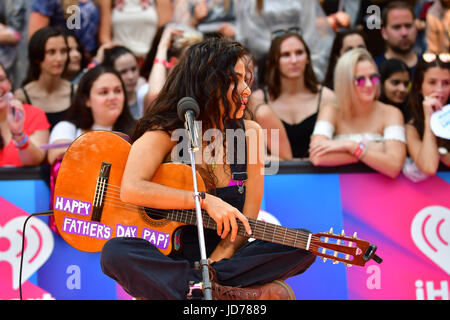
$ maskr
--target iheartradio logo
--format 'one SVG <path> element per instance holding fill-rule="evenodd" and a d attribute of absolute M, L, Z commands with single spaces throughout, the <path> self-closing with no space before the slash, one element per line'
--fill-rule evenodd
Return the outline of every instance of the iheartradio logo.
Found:
<path fill-rule="evenodd" d="M 450 276 L 450 209 L 440 206 L 431 206 L 423 209 L 417 213 L 412 222 L 411 227 L 411 235 L 414 242 L 419 249 L 429 258 L 441 268 Z"/>
<path fill-rule="evenodd" d="M 36 218 L 31 218 L 27 224 L 25 232 L 25 238 L 23 258 L 22 279 L 22 284 L 42 266 L 52 253 L 54 245 L 54 240 L 50 230 L 44 222 Z M 22 246 L 23 226 L 27 216 L 18 216 L 8 221 L 5 226 L 0 226 L 0 262 L 4 261 L 10 264 L 11 268 L 11 278 L 12 288 L 16 291 L 19 287 L 19 282 L 20 260 L 22 252 Z M 2 268 L 2 279 L 10 273 L 8 272 L 5 273 Z"/>

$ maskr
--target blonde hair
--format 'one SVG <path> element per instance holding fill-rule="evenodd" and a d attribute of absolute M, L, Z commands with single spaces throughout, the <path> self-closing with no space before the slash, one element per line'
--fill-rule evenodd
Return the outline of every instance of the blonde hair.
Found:
<path fill-rule="evenodd" d="M 340 57 L 337 62 L 334 73 L 334 90 L 335 92 L 337 105 L 342 112 L 346 115 L 350 114 L 355 101 L 357 101 L 357 95 L 354 83 L 355 70 L 358 63 L 364 61 L 369 61 L 377 68 L 376 64 L 370 53 L 366 49 L 360 48 L 356 48 L 347 52 Z M 378 99 L 380 92 L 380 86 L 378 86 L 378 91 L 376 97 Z"/>

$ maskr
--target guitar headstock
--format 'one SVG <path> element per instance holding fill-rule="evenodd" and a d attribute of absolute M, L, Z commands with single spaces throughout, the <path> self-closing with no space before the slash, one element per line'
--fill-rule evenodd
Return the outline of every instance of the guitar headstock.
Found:
<path fill-rule="evenodd" d="M 332 228 L 327 232 L 313 234 L 311 238 L 311 244 L 308 250 L 319 256 L 323 257 L 324 262 L 328 259 L 332 260 L 334 264 L 342 262 L 348 266 L 356 265 L 360 266 L 364 266 L 370 259 L 374 259 L 377 263 L 381 263 L 382 259 L 375 254 L 377 247 L 364 240 L 358 239 L 356 232 L 351 236 L 345 236 L 343 229 L 339 235 L 333 234 L 333 230 Z"/>

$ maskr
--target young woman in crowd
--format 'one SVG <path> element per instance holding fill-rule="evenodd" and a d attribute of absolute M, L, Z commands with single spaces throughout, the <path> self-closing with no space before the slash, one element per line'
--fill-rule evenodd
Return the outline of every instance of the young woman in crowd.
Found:
<path fill-rule="evenodd" d="M 34 106 L 26 104 L 22 104 L 19 100 L 15 99 L 11 92 L 12 86 L 5 69 L 0 63 L 0 167 L 13 166 L 17 167 L 22 166 L 33 166 L 41 164 L 45 158 L 46 152 L 39 147 L 48 142 L 50 124 L 49 124 L 43 111 Z"/>
<path fill-rule="evenodd" d="M 88 66 L 88 60 L 83 45 L 79 41 L 75 33 L 69 31 L 63 30 L 66 36 L 68 48 L 68 56 L 69 60 L 65 71 L 63 75 L 63 78 L 70 81 L 74 84 L 78 84 L 81 78 L 84 73 L 84 69 Z"/>
<path fill-rule="evenodd" d="M 381 92 L 379 100 L 384 103 L 395 106 L 401 110 L 405 120 L 409 118 L 409 110 L 407 110 L 407 100 L 410 89 L 410 75 L 408 67 L 402 60 L 396 59 L 387 59 L 381 63 L 379 67 L 381 86 Z"/>
<path fill-rule="evenodd" d="M 307 158 L 310 139 L 318 113 L 322 105 L 334 101 L 334 93 L 329 89 L 320 85 L 317 80 L 314 73 L 309 49 L 301 36 L 293 31 L 284 31 L 282 34 L 276 35 L 271 44 L 266 69 L 266 83 L 267 87 L 257 91 L 250 98 L 251 103 L 249 108 L 253 113 L 256 120 L 268 134 L 267 145 L 272 157 L 278 157 L 283 160 L 290 160 L 294 158 Z M 273 130 L 278 130 L 279 136 L 279 141 L 272 141 Z M 280 143 L 275 147 L 273 143 Z"/>
<path fill-rule="evenodd" d="M 33 34 L 28 44 L 29 68 L 28 73 L 22 87 L 16 90 L 15 94 L 18 99 L 24 103 L 35 105 L 44 111 L 52 127 L 61 120 L 65 112 L 69 107 L 71 103 L 71 99 L 75 91 L 75 86 L 68 81 L 62 78 L 68 62 L 68 48 L 66 39 L 64 34 L 61 30 L 51 27 L 44 27 Z"/>
<path fill-rule="evenodd" d="M 355 48 L 366 48 L 366 44 L 365 39 L 363 35 L 360 31 L 353 29 L 336 32 L 336 36 L 333 43 L 330 55 L 330 58 L 327 71 L 325 76 L 324 85 L 333 90 L 334 71 L 338 59 L 346 52 Z"/>
<path fill-rule="evenodd" d="M 136 120 L 143 116 L 143 106 L 138 103 L 137 98 L 137 92 L 140 86 L 145 85 L 145 79 L 139 76 L 139 69 L 137 57 L 133 53 L 133 52 L 126 47 L 122 46 L 115 46 L 105 50 L 102 64 L 113 67 L 120 74 L 125 85 L 129 109 L 132 115 Z"/>
<path fill-rule="evenodd" d="M 414 76 L 409 102 L 409 107 L 412 111 L 412 117 L 406 126 L 406 132 L 408 152 L 410 156 L 416 165 L 425 175 L 430 176 L 436 174 L 440 161 L 450 168 L 450 141 L 442 138 L 436 137 L 431 129 L 430 122 L 431 115 L 449 103 L 450 93 L 450 53 L 439 54 L 425 53 L 422 57 L 417 66 Z"/>
<path fill-rule="evenodd" d="M 369 52 L 364 49 L 354 49 L 344 54 L 337 62 L 334 78 L 334 85 L 337 105 L 330 104 L 323 107 L 320 111 L 311 140 L 310 149 L 310 158 L 312 163 L 317 166 L 336 166 L 354 163 L 360 161 L 375 170 L 392 178 L 396 177 L 401 171 L 406 155 L 404 119 L 399 109 L 378 101 L 380 77 L 375 63 Z"/>
<path fill-rule="evenodd" d="M 59 156 L 64 154 L 69 144 L 77 138 L 81 134 L 91 130 L 112 130 L 128 134 L 130 129 L 134 123 L 127 107 L 127 99 L 124 85 L 119 74 L 111 67 L 100 65 L 89 70 L 82 78 L 78 89 L 74 97 L 73 102 L 64 119 L 55 125 L 51 132 L 49 142 L 52 145 L 62 144 L 62 147 L 50 149 L 48 153 L 48 160 L 51 165 Z"/>

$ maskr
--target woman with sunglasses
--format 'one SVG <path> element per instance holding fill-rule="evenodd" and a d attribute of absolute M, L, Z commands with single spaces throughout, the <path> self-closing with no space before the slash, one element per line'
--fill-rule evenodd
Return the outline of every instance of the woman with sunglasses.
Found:
<path fill-rule="evenodd" d="M 407 123 L 406 128 L 407 146 L 409 155 L 417 167 L 427 176 L 433 175 L 437 172 L 440 161 L 450 167 L 450 141 L 435 136 L 430 127 L 430 121 L 431 115 L 449 103 L 450 93 L 450 54 L 446 53 L 438 55 L 431 53 L 425 53 L 419 62 L 413 80 L 409 103 L 412 113 L 412 117 Z"/>
<path fill-rule="evenodd" d="M 335 98 L 334 94 L 330 89 L 319 85 L 313 70 L 311 56 L 309 49 L 302 37 L 293 30 L 283 30 L 272 41 L 267 62 L 266 79 L 266 87 L 257 91 L 251 97 L 249 107 L 253 113 L 257 122 L 268 132 L 267 146 L 272 158 L 277 158 L 285 160 L 308 158 L 308 147 L 318 112 L 322 105 L 332 102 Z M 278 140 L 271 135 L 278 132 Z"/>
<path fill-rule="evenodd" d="M 399 109 L 378 101 L 380 77 L 375 63 L 369 52 L 364 49 L 355 49 L 346 53 L 338 60 L 335 71 L 334 86 L 338 105 L 326 105 L 320 111 L 311 140 L 310 149 L 310 158 L 312 163 L 317 166 L 336 166 L 362 162 L 373 169 L 391 178 L 395 178 L 401 171 L 406 155 L 404 119 Z"/>

